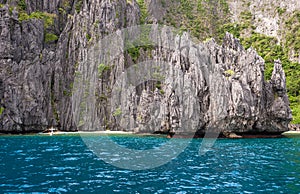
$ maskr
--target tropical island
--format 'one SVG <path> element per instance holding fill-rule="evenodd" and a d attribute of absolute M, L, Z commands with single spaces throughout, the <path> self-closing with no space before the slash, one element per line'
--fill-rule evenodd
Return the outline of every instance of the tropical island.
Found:
<path fill-rule="evenodd" d="M 194 132 L 201 136 L 209 128 L 219 127 L 226 134 L 234 133 L 245 134 L 279 134 L 289 130 L 289 123 L 300 123 L 299 94 L 300 53 L 298 28 L 300 24 L 299 7 L 285 3 L 271 3 L 267 1 L 242 2 L 224 1 L 172 1 L 168 0 L 154 1 L 84 1 L 80 0 L 60 1 L 43 1 L 39 2 L 20 0 L 12 1 L 0 0 L 1 28 L 0 117 L 0 132 L 5 133 L 21 133 L 40 132 L 52 127 L 65 131 L 117 130 L 139 132 L 157 132 L 176 131 L 177 133 Z M 149 79 L 137 84 L 133 88 L 126 80 L 120 81 L 122 74 L 146 61 L 152 61 L 153 68 L 138 73 L 152 72 Z M 102 41 L 112 34 L 115 36 L 112 43 Z M 123 84 L 120 91 L 116 91 L 116 83 Z M 297 125 L 290 125 L 290 129 L 298 131 Z M 161 62 L 165 62 L 163 71 L 157 67 L 161 68 Z M 120 56 L 114 55 L 117 47 Z M 171 35 L 166 31 L 174 28 Z M 94 94 L 89 93 L 86 89 L 92 89 Z M 124 28 L 129 35 L 124 37 Z M 92 76 L 88 69 L 93 68 Z M 87 117 L 82 115 L 94 112 Z M 98 57 L 90 56 L 96 52 Z"/>
<path fill-rule="evenodd" d="M 300 193 L 300 140 L 299 136 L 300 112 L 300 0 L 294 0 L 134 0 L 0 0 L 0 193 L 199 193 Z"/>

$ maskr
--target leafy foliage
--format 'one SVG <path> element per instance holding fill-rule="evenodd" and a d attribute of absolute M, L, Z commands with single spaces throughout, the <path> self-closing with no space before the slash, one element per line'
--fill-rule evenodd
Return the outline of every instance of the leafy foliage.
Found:
<path fill-rule="evenodd" d="M 92 37 L 91 36 L 89 33 L 86 33 L 86 38 L 89 42 L 90 41 Z"/>
<path fill-rule="evenodd" d="M 195 37 L 202 41 L 210 37 L 216 38 L 219 42 L 219 30 L 224 24 L 229 22 L 230 13 L 228 3 L 227 5 L 226 0 L 216 0 L 212 1 L 200 0 L 196 1 L 190 0 L 178 0 L 178 3 L 173 5 L 169 9 L 164 19 L 168 25 L 174 26 L 174 27 L 178 28 L 180 27 L 182 31 L 188 31 Z"/>
<path fill-rule="evenodd" d="M 280 16 L 286 12 L 286 8 L 277 7 L 277 9 L 276 9 L 278 14 L 280 15 Z"/>
<path fill-rule="evenodd" d="M 287 19 L 285 23 L 286 35 L 286 39 L 285 43 L 286 49 L 291 49 L 295 51 L 295 53 L 293 57 L 297 58 L 299 57 L 300 49 L 300 11 L 297 11 L 293 13 L 291 17 Z"/>
<path fill-rule="evenodd" d="M 58 40 L 58 36 L 54 34 L 50 33 L 46 33 L 45 36 L 45 42 L 47 43 L 54 42 Z"/>
<path fill-rule="evenodd" d="M 19 15 L 19 20 L 20 22 L 31 19 L 42 19 L 44 22 L 44 27 L 47 28 L 53 25 L 54 23 L 54 19 L 56 16 L 55 14 L 51 14 L 46 12 L 42 12 L 36 11 L 38 12 L 32 12 L 29 16 L 28 14 L 24 12 L 20 12 Z"/>
<path fill-rule="evenodd" d="M 137 2 L 140 8 L 141 13 L 140 22 L 141 24 L 145 24 L 146 22 L 146 20 L 148 16 L 148 12 L 147 7 L 144 1 L 145 0 L 137 0 Z"/>
<path fill-rule="evenodd" d="M 293 121 L 293 123 L 300 123 L 300 98 L 299 96 L 295 97 L 294 96 L 290 96 L 289 101 L 290 99 L 290 105 L 292 109 Z"/>
<path fill-rule="evenodd" d="M 271 77 L 271 75 L 273 70 L 274 60 L 279 59 L 281 59 L 282 63 L 285 64 L 289 63 L 289 61 L 286 53 L 284 53 L 282 46 L 279 45 L 277 39 L 273 37 L 271 37 L 253 32 L 250 37 L 246 38 L 241 38 L 241 41 L 244 47 L 247 49 L 251 47 L 255 48 L 255 49 L 262 58 L 264 58 L 265 62 L 265 77 L 268 81 Z"/>
<path fill-rule="evenodd" d="M 5 109 L 5 108 L 1 106 L 0 109 L 0 115 L 2 115 Z"/>
<path fill-rule="evenodd" d="M 229 69 L 224 72 L 228 77 L 235 75 L 233 74 L 235 74 L 234 70 L 230 69 Z"/>
<path fill-rule="evenodd" d="M 77 13 L 79 13 L 83 4 L 83 1 L 81 0 L 77 0 L 76 4 L 75 5 L 75 9 Z"/>
<path fill-rule="evenodd" d="M 26 10 L 27 6 L 25 0 L 19 0 L 18 3 L 18 7 L 22 10 Z"/>
<path fill-rule="evenodd" d="M 143 25 L 139 27 L 140 31 L 133 40 L 130 37 L 128 41 L 125 41 L 125 49 L 127 52 L 131 57 L 133 61 L 133 62 L 137 62 L 138 57 L 139 59 L 141 49 L 143 49 L 145 51 L 151 50 L 153 49 L 155 44 L 152 41 L 149 37 L 151 29 L 151 25 Z"/>
<path fill-rule="evenodd" d="M 110 66 L 108 65 L 102 64 L 102 63 L 98 65 L 98 75 L 101 76 L 102 76 L 104 72 L 110 70 Z"/>
<path fill-rule="evenodd" d="M 113 116 L 120 116 L 122 113 L 122 111 L 120 107 L 118 108 L 114 111 Z"/>

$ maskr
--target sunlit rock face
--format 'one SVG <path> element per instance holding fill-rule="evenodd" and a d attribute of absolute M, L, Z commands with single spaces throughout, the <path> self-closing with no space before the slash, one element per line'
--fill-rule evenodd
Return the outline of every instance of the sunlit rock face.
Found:
<path fill-rule="evenodd" d="M 285 76 L 279 60 L 275 62 L 272 78 L 268 83 L 264 78 L 264 61 L 253 49 L 245 50 L 231 34 L 225 34 L 223 45 L 218 45 L 212 40 L 205 43 L 196 43 L 188 33 L 179 34 L 168 32 L 167 27 L 155 31 L 156 24 L 151 26 L 150 38 L 155 44 L 150 48 L 138 48 L 138 56 L 133 55 L 131 50 L 125 47 L 127 43 L 122 29 L 139 24 L 140 10 L 135 1 L 109 1 L 91 0 L 83 3 L 79 11 L 75 11 L 75 4 L 70 3 L 69 16 L 60 16 L 54 20 L 56 25 L 50 30 L 61 31 L 55 44 L 45 43 L 45 32 L 42 20 L 30 19 L 19 23 L 17 10 L 10 13 L 8 6 L 0 8 L 1 33 L 0 38 L 0 96 L 1 100 L 0 131 L 9 132 L 44 131 L 47 127 L 54 126 L 66 131 L 81 130 L 125 130 L 139 132 L 167 131 L 182 132 L 197 132 L 204 133 L 208 128 L 215 127 L 228 132 L 277 132 L 286 131 L 291 118 L 291 113 L 286 93 Z M 40 10 L 58 14 L 54 7 L 61 5 L 61 1 L 44 1 L 41 5 L 29 0 L 28 7 L 29 12 Z M 153 79 L 136 81 L 134 85 L 127 81 L 133 79 L 130 74 L 136 66 L 140 75 L 146 75 L 150 71 Z M 115 35 L 109 43 L 101 40 L 112 33 Z M 149 66 L 157 66 L 161 68 L 159 72 L 149 70 Z M 87 91 L 89 98 L 84 98 L 82 92 Z M 133 30 L 129 36 L 135 36 L 139 34 Z M 144 61 L 148 66 L 141 65 Z"/>
<path fill-rule="evenodd" d="M 101 126 L 104 130 L 108 125 L 110 129 L 140 132 L 165 132 L 169 131 L 177 133 L 196 132 L 200 134 L 211 128 L 217 128 L 227 132 L 248 133 L 269 133 L 286 131 L 291 118 L 291 113 L 285 87 L 285 76 L 280 61 L 275 61 L 272 79 L 268 83 L 264 78 L 264 61 L 253 49 L 245 50 L 231 34 L 226 34 L 222 45 L 218 45 L 212 40 L 205 43 L 194 43 L 187 32 L 180 35 L 170 32 L 168 27 L 157 27 L 160 25 L 152 25 L 149 29 L 150 33 L 149 37 L 153 37 L 155 47 L 148 50 L 139 50 L 145 55 L 130 66 L 126 65 L 126 61 L 133 62 L 130 56 L 125 60 L 123 55 L 114 55 L 113 60 L 101 60 L 101 58 L 107 58 L 117 51 L 126 53 L 122 45 L 129 40 L 123 39 L 125 32 L 118 31 L 109 42 L 99 42 L 105 45 L 105 52 L 98 58 L 93 58 L 92 62 L 80 64 L 78 71 L 81 76 L 74 87 L 78 90 L 73 94 L 73 101 L 77 107 L 84 105 L 85 109 L 76 109 L 72 111 L 86 115 L 81 118 L 77 117 L 76 123 L 80 123 L 80 130 L 90 130 Z M 99 72 L 92 71 L 101 63 L 113 64 L 106 73 L 102 72 L 99 78 Z M 136 36 L 139 28 L 132 28 Z M 99 55 L 91 54 L 88 58 L 94 57 Z M 96 50 L 93 47 L 89 53 Z M 88 95 L 81 95 L 88 92 Z"/>
<path fill-rule="evenodd" d="M 45 26 L 45 22 L 41 19 L 29 18 L 19 21 L 21 11 L 14 7 L 18 5 L 18 1 L 9 1 L 1 0 L 0 3 L 5 5 L 0 7 L 0 65 L 1 101 L 0 130 L 6 132 L 22 133 L 25 132 L 42 131 L 51 126 L 55 126 L 63 130 L 72 131 L 77 129 L 73 120 L 71 105 L 72 87 L 74 79 L 74 74 L 79 62 L 85 60 L 87 49 L 92 40 L 98 39 L 116 30 L 139 23 L 139 9 L 136 3 L 128 3 L 124 0 L 111 2 L 112 1 L 93 0 L 88 2 L 84 1 L 61 1 L 63 0 L 51 1 L 47 0 L 41 1 L 25 0 L 26 5 L 26 9 L 25 13 L 29 15 L 35 12 L 46 12 L 52 14 L 54 22 L 49 26 Z M 54 41 L 46 42 L 46 33 L 56 34 L 58 39 Z"/>

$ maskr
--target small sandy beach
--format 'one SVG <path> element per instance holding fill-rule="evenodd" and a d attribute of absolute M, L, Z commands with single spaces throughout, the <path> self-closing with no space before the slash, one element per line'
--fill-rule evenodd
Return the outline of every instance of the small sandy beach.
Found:
<path fill-rule="evenodd" d="M 300 131 L 288 131 L 281 134 L 283 135 L 283 136 L 291 138 L 298 137 L 300 138 Z"/>

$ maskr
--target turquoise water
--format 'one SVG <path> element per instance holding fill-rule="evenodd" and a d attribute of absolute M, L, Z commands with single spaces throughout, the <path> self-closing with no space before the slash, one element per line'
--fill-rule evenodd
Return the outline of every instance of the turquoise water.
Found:
<path fill-rule="evenodd" d="M 300 139 L 240 139 L 236 140 L 224 139 L 219 139 L 211 150 L 204 155 L 198 157 L 198 149 L 201 139 L 193 140 L 184 152 L 167 164 L 154 169 L 137 171 L 126 170 L 118 168 L 104 162 L 96 156 L 86 146 L 80 136 L 0 136 L 0 193 L 25 192 L 64 193 L 87 192 L 110 193 L 114 192 L 127 193 L 300 193 Z M 129 137 L 117 136 L 112 138 L 124 146 L 133 147 L 141 149 L 152 148 L 169 140 L 164 138 L 142 137 Z"/>

